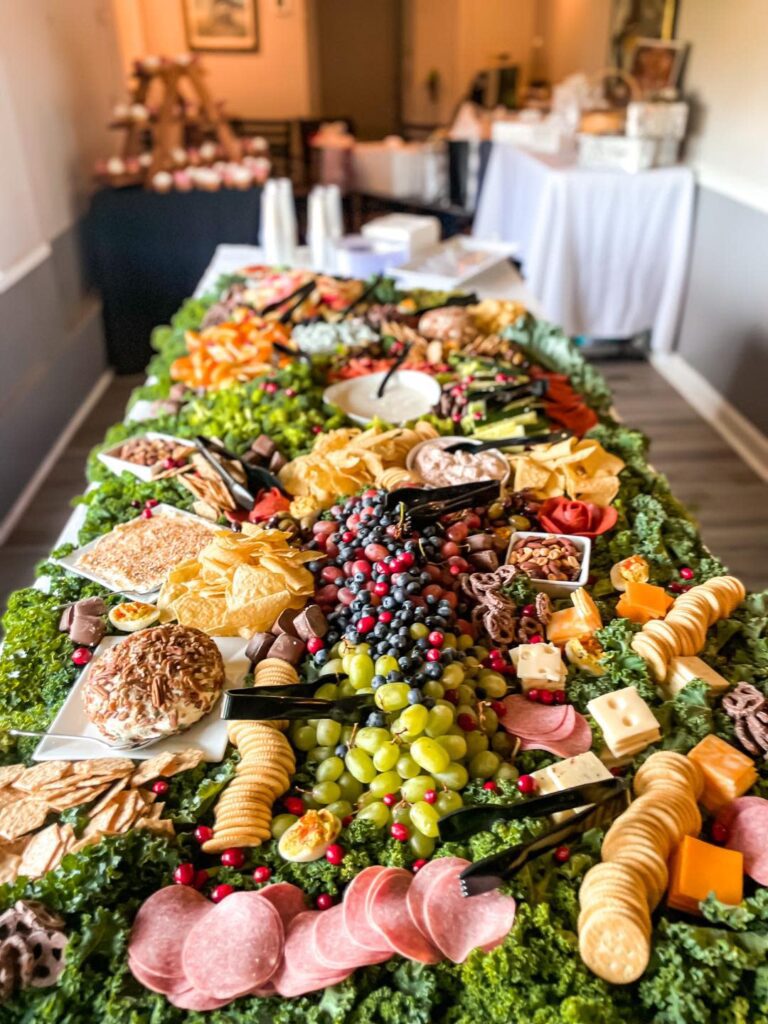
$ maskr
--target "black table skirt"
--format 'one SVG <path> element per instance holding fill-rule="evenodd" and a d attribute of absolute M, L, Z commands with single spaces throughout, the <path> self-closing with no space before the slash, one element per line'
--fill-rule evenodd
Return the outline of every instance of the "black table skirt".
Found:
<path fill-rule="evenodd" d="M 119 374 L 143 371 L 150 356 L 149 337 L 155 325 L 166 323 L 185 298 L 192 294 L 219 243 L 256 244 L 258 240 L 261 189 L 255 187 L 246 191 L 226 190 L 203 192 L 156 194 L 136 188 L 102 190 L 94 195 L 85 225 L 86 252 L 93 281 L 102 296 L 105 332 L 110 362 Z"/>

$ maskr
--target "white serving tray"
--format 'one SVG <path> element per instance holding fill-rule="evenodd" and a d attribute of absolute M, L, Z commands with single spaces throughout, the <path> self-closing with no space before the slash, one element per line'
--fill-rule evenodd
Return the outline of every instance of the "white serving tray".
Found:
<path fill-rule="evenodd" d="M 105 637 L 95 650 L 94 658 L 83 670 L 49 728 L 50 733 L 65 733 L 76 735 L 80 739 L 59 739 L 49 736 L 41 739 L 33 755 L 34 760 L 43 761 L 60 759 L 69 760 L 115 756 L 124 756 L 136 759 L 146 759 L 162 752 L 178 752 L 191 747 L 200 748 L 206 761 L 217 762 L 223 759 L 227 744 L 227 724 L 220 716 L 220 702 L 205 716 L 187 730 L 138 750 L 116 750 L 112 755 L 108 747 L 90 738 L 100 736 L 99 731 L 87 719 L 81 697 L 82 687 L 96 658 L 110 648 L 128 638 L 130 634 Z M 239 637 L 213 637 L 214 642 L 224 658 L 226 675 L 225 690 L 240 685 L 250 670 L 250 663 L 245 654 L 246 641 Z"/>
<path fill-rule="evenodd" d="M 487 241 L 461 235 L 420 252 L 404 265 L 392 270 L 393 275 L 403 284 L 409 287 L 437 290 L 451 290 L 459 287 L 476 276 L 483 274 L 500 263 L 505 263 L 517 247 L 512 243 Z"/>
<path fill-rule="evenodd" d="M 539 539 L 556 537 L 569 540 L 581 551 L 581 568 L 577 579 L 573 581 L 553 581 L 530 578 L 532 586 L 536 589 L 554 597 L 564 597 L 586 585 L 589 575 L 591 552 L 591 539 L 580 535 L 560 534 L 554 534 L 545 532 L 523 531 L 516 531 L 511 535 L 507 551 L 507 560 L 515 542 L 519 538 L 532 538 Z"/>
<path fill-rule="evenodd" d="M 100 462 L 117 476 L 126 471 L 144 482 L 150 482 L 156 478 L 152 476 L 153 466 L 143 466 L 118 457 L 115 453 L 119 451 L 127 441 L 139 438 L 145 438 L 149 440 L 163 440 L 168 441 L 191 448 L 195 448 L 192 442 L 163 433 L 149 431 L 144 434 L 129 438 L 110 449 L 99 453 L 97 457 Z"/>
<path fill-rule="evenodd" d="M 159 588 L 143 592 L 121 590 L 106 579 L 76 565 L 77 560 L 86 552 L 90 551 L 96 543 L 113 531 L 105 534 L 61 558 L 53 560 L 58 564 L 72 572 L 99 584 L 113 592 L 124 594 L 128 600 L 145 600 L 158 593 Z M 152 509 L 153 516 L 174 516 L 186 518 L 197 522 L 209 528 L 213 536 L 221 527 L 191 513 L 164 503 L 160 503 Z M 174 566 L 169 566 L 169 570 Z"/>

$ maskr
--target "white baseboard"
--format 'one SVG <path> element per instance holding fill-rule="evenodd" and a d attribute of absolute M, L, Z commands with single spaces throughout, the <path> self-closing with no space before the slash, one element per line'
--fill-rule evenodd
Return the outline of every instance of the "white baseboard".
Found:
<path fill-rule="evenodd" d="M 744 416 L 678 353 L 652 354 L 650 360 L 654 367 L 723 438 L 763 481 L 768 482 L 768 438 Z"/>
<path fill-rule="evenodd" d="M 37 469 L 9 511 L 0 523 L 0 545 L 4 544 L 34 498 L 49 473 L 75 434 L 102 396 L 112 380 L 114 375 L 112 370 L 106 370 L 98 379 L 78 409 L 66 425 L 57 440 L 45 456 Z"/>

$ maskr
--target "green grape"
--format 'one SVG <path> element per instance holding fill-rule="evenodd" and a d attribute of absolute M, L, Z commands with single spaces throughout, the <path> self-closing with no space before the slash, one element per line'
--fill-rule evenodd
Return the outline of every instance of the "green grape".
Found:
<path fill-rule="evenodd" d="M 411 803 L 423 800 L 425 792 L 436 789 L 436 784 L 434 778 L 429 775 L 420 775 L 402 782 L 402 793 L 404 798 Z"/>
<path fill-rule="evenodd" d="M 444 771 L 433 773 L 438 782 L 452 790 L 459 790 L 464 788 L 467 784 L 469 777 L 467 770 L 462 764 L 455 762 L 451 762 Z"/>
<path fill-rule="evenodd" d="M 478 684 L 485 692 L 487 696 L 492 699 L 503 697 L 506 693 L 508 688 L 506 679 L 499 673 L 489 669 L 484 669 L 479 675 Z"/>
<path fill-rule="evenodd" d="M 472 778 L 481 779 L 490 779 L 498 769 L 501 762 L 499 755 L 490 751 L 483 751 L 472 757 L 469 762 L 469 773 Z"/>
<path fill-rule="evenodd" d="M 383 828 L 390 822 L 390 812 L 386 805 L 380 801 L 375 801 L 362 808 L 357 815 L 357 819 L 370 820 L 378 827 Z"/>
<path fill-rule="evenodd" d="M 370 783 L 369 788 L 370 792 L 381 798 L 389 793 L 396 793 L 400 790 L 401 782 L 400 777 L 396 771 L 388 771 L 376 776 Z"/>
<path fill-rule="evenodd" d="M 346 754 L 345 761 L 347 770 L 361 783 L 368 784 L 374 779 L 377 773 L 369 755 L 362 749 L 358 747 L 354 747 Z"/>
<path fill-rule="evenodd" d="M 353 813 L 353 809 L 352 804 L 345 800 L 337 800 L 327 805 L 326 809 L 341 820 Z"/>
<path fill-rule="evenodd" d="M 469 703 L 463 702 L 458 704 L 456 711 L 457 718 L 462 715 L 468 715 L 475 722 L 477 722 L 477 711 L 473 701 Z"/>
<path fill-rule="evenodd" d="M 469 654 L 465 656 L 463 664 L 466 672 L 474 672 L 480 668 L 480 661 L 473 655 Z"/>
<path fill-rule="evenodd" d="M 288 828 L 298 820 L 297 816 L 285 813 L 278 815 L 272 819 L 271 826 L 271 834 L 274 839 L 279 839 Z"/>
<path fill-rule="evenodd" d="M 441 817 L 455 810 L 460 809 L 463 805 L 463 800 L 459 793 L 450 790 L 439 793 L 435 804 L 433 805 Z"/>
<path fill-rule="evenodd" d="M 489 654 L 489 650 L 485 647 L 477 644 L 474 648 L 473 653 L 477 659 L 479 664 L 488 658 Z"/>
<path fill-rule="evenodd" d="M 421 831 L 415 831 L 411 836 L 408 842 L 410 848 L 417 858 L 429 858 L 434 851 L 436 845 L 435 840 L 422 833 Z"/>
<path fill-rule="evenodd" d="M 350 661 L 348 671 L 351 683 L 356 691 L 370 686 L 372 680 L 374 675 L 374 664 L 371 658 L 366 654 L 355 654 Z"/>
<path fill-rule="evenodd" d="M 368 655 L 370 652 L 371 646 L 368 642 L 363 642 L 356 645 L 354 651 L 356 655 Z"/>
<path fill-rule="evenodd" d="M 339 741 L 341 733 L 341 724 L 329 719 L 321 719 L 317 727 L 317 740 L 319 745 L 326 746 L 336 746 Z"/>
<path fill-rule="evenodd" d="M 319 810 L 323 805 L 319 803 L 315 800 L 309 795 L 305 794 L 302 799 L 306 810 Z"/>
<path fill-rule="evenodd" d="M 491 707 L 484 707 L 483 711 L 483 715 L 480 723 L 482 731 L 488 736 L 492 736 L 498 730 L 499 722 L 496 712 Z"/>
<path fill-rule="evenodd" d="M 510 735 L 503 731 L 498 731 L 491 737 L 490 744 L 492 750 L 503 756 L 509 755 L 514 746 L 514 741 Z"/>
<path fill-rule="evenodd" d="M 495 775 L 496 781 L 503 780 L 516 781 L 519 776 L 519 770 L 513 765 L 507 762 L 503 762 L 499 767 Z"/>
<path fill-rule="evenodd" d="M 397 804 L 392 810 L 392 817 L 394 821 L 404 824 L 410 827 L 412 823 L 411 819 L 410 808 L 407 804 Z"/>
<path fill-rule="evenodd" d="M 422 689 L 423 694 L 427 697 L 437 700 L 444 696 L 445 689 L 441 682 L 434 680 L 430 680 L 425 683 Z"/>
<path fill-rule="evenodd" d="M 408 684 L 395 682 L 382 685 L 375 691 L 375 704 L 381 709 L 387 712 L 398 711 L 408 706 L 408 694 L 409 688 Z"/>
<path fill-rule="evenodd" d="M 312 799 L 323 805 L 335 802 L 341 798 L 341 792 L 340 788 L 336 782 L 328 781 L 318 783 L 311 789 Z"/>
<path fill-rule="evenodd" d="M 292 741 L 297 750 L 307 752 L 317 745 L 316 731 L 313 727 L 306 725 L 302 725 L 295 730 L 292 735 Z"/>
<path fill-rule="evenodd" d="M 339 697 L 345 697 L 352 696 L 357 693 L 350 680 L 345 678 L 338 686 L 338 693 Z"/>
<path fill-rule="evenodd" d="M 442 674 L 441 680 L 444 686 L 449 689 L 454 689 L 462 683 L 465 677 L 465 672 L 460 664 L 455 662 L 446 666 Z"/>
<path fill-rule="evenodd" d="M 367 790 L 361 794 L 357 801 L 358 808 L 362 808 L 367 806 L 372 803 L 376 802 L 379 798 L 369 790 Z"/>
<path fill-rule="evenodd" d="M 411 755 L 418 765 L 431 773 L 443 771 L 447 768 L 450 762 L 450 757 L 447 751 L 435 740 L 428 737 L 420 737 L 411 746 Z"/>
<path fill-rule="evenodd" d="M 319 675 L 321 677 L 325 675 L 334 674 L 334 675 L 343 673 L 343 666 L 342 659 L 332 657 L 329 661 L 325 663 L 320 670 Z"/>
<path fill-rule="evenodd" d="M 383 728 L 369 726 L 361 728 L 356 735 L 355 740 L 355 745 L 367 753 L 372 754 L 384 744 L 391 741 L 391 736 L 388 730 Z"/>
<path fill-rule="evenodd" d="M 439 834 L 438 824 L 439 818 L 438 812 L 433 806 L 422 800 L 413 804 L 411 808 L 411 819 L 415 827 L 418 831 L 431 838 L 436 838 Z"/>
<path fill-rule="evenodd" d="M 384 655 L 377 658 L 375 665 L 375 674 L 386 676 L 391 671 L 398 671 L 399 669 L 397 659 L 389 655 Z"/>
<path fill-rule="evenodd" d="M 428 635 L 430 629 L 423 623 L 418 622 L 411 625 L 409 631 L 410 637 L 415 640 L 422 639 Z"/>
<path fill-rule="evenodd" d="M 466 756 L 467 750 L 467 743 L 464 735 L 459 736 L 450 733 L 436 738 L 436 742 L 440 744 L 447 752 L 451 760 L 458 760 Z"/>
<path fill-rule="evenodd" d="M 467 704 L 471 706 L 475 699 L 475 693 L 473 688 L 465 683 L 458 686 L 458 698 L 460 707 Z"/>
<path fill-rule="evenodd" d="M 353 803 L 359 798 L 363 790 L 362 784 L 349 772 L 345 771 L 336 781 L 339 786 L 343 799 Z"/>
<path fill-rule="evenodd" d="M 338 686 L 334 683 L 325 683 L 316 690 L 314 696 L 317 698 L 331 700 L 336 699 L 338 691 Z"/>
<path fill-rule="evenodd" d="M 336 782 L 344 771 L 345 767 L 343 760 L 339 757 L 334 755 L 319 764 L 316 773 L 316 778 L 318 782 Z"/>
<path fill-rule="evenodd" d="M 343 656 L 342 661 L 342 667 L 343 671 L 346 675 L 350 675 L 350 670 L 353 658 L 355 657 L 354 653 L 350 652 Z"/>
<path fill-rule="evenodd" d="M 400 777 L 406 779 L 420 775 L 420 767 L 409 753 L 404 753 L 399 758 L 396 765 L 396 769 Z"/>
<path fill-rule="evenodd" d="M 470 759 L 479 753 L 488 749 L 489 745 L 489 739 L 485 734 L 479 731 L 475 731 L 466 734 L 466 743 L 467 751 L 466 756 Z"/>
<path fill-rule="evenodd" d="M 443 648 L 455 649 L 457 645 L 457 637 L 455 633 L 451 632 L 445 632 L 444 637 Z"/>
<path fill-rule="evenodd" d="M 342 728 L 341 738 L 341 742 L 349 745 L 350 742 L 355 732 L 355 726 L 351 725 L 344 725 Z"/>
<path fill-rule="evenodd" d="M 454 722 L 453 708 L 444 704 L 438 704 L 429 711 L 425 731 L 428 736 L 434 738 L 445 734 Z"/>
<path fill-rule="evenodd" d="M 461 634 L 458 639 L 458 649 L 461 651 L 465 651 L 470 648 L 473 644 L 473 638 L 468 634 Z"/>
<path fill-rule="evenodd" d="M 395 767 L 400 757 L 401 749 L 395 742 L 388 742 L 381 745 L 376 751 L 373 756 L 373 763 L 377 770 L 381 772 L 386 772 Z"/>
<path fill-rule="evenodd" d="M 405 730 L 405 738 L 409 739 L 417 737 L 425 730 L 429 716 L 429 712 L 427 708 L 420 704 L 416 704 L 405 708 L 400 715 L 399 720 Z"/>

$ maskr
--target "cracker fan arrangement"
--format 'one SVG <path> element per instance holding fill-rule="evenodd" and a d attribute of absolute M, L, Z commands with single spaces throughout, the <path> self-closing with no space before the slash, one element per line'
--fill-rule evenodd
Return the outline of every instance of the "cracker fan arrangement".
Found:
<path fill-rule="evenodd" d="M 768 594 L 750 594 L 703 545 L 693 521 L 647 462 L 645 438 L 612 418 L 610 391 L 562 333 L 511 303 L 254 266 L 228 278 L 155 331 L 150 379 L 89 461 L 78 544 L 61 547 L 38 569 L 39 583 L 10 597 L 0 662 L 0 1020 L 105 1022 L 199 1020 L 296 1024 L 428 1022 L 705 1024 L 768 1021 Z M 138 454 L 132 461 L 98 458 L 115 451 Z"/>

